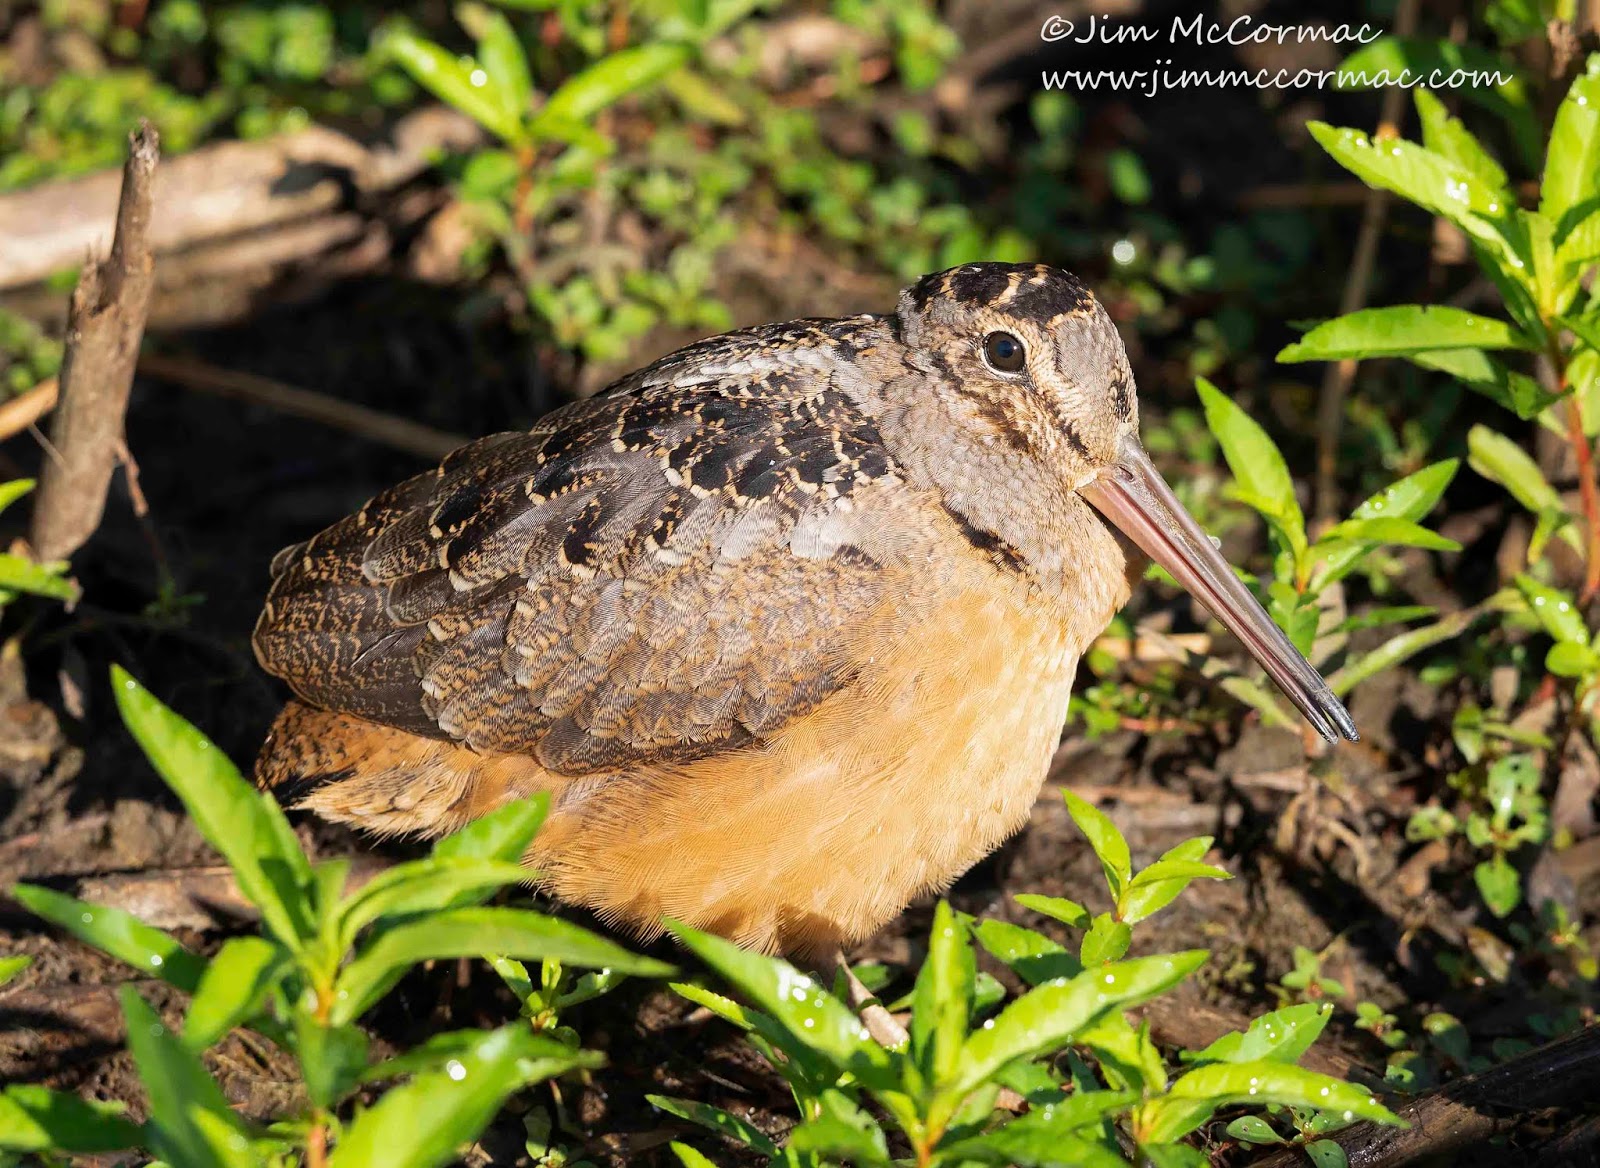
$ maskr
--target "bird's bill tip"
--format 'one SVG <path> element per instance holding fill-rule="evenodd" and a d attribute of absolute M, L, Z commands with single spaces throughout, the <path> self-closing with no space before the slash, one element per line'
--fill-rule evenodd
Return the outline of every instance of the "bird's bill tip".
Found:
<path fill-rule="evenodd" d="M 1247 648 L 1310 723 L 1328 741 L 1359 739 L 1350 715 L 1319 672 L 1301 654 L 1245 586 L 1160 475 L 1135 437 L 1130 434 L 1123 439 L 1116 459 L 1078 492 L 1148 555 L 1202 602 Z"/>

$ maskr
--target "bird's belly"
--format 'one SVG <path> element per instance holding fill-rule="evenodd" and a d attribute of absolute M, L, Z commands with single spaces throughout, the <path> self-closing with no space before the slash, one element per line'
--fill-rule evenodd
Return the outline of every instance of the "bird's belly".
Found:
<path fill-rule="evenodd" d="M 944 887 L 1026 822 L 1064 723 L 1077 653 L 1061 623 L 1017 590 L 986 589 L 951 596 L 907 634 L 873 654 L 860 682 L 837 693 L 765 746 L 676 767 L 608 780 L 591 794 L 560 799 L 533 858 L 557 894 L 646 929 L 664 914 L 768 950 L 817 951 L 869 935 L 922 893 Z"/>

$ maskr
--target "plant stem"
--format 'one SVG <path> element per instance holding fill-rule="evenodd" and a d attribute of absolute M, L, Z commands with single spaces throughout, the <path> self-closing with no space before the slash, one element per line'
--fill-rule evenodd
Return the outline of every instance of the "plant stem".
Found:
<path fill-rule="evenodd" d="M 319 1111 L 307 1136 L 305 1164 L 306 1168 L 325 1168 L 327 1153 L 327 1128 Z"/>
<path fill-rule="evenodd" d="M 1600 591 L 1600 489 L 1597 485 L 1592 445 L 1584 431 L 1582 415 L 1576 397 L 1569 392 L 1566 358 L 1554 330 L 1548 330 L 1547 352 L 1555 381 L 1555 392 L 1566 396 L 1567 435 L 1576 463 L 1581 501 L 1586 531 L 1585 576 L 1579 602 L 1586 604 Z"/>

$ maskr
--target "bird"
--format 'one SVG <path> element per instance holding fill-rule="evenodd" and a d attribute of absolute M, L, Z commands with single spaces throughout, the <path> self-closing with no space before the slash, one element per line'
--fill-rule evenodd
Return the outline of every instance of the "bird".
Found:
<path fill-rule="evenodd" d="M 1148 557 L 1161 564 L 1244 644 L 1323 738 L 1357 738 L 1350 716 L 1185 510 L 1141 447 L 1134 375 L 1111 315 L 1083 281 L 1052 265 L 983 262 L 927 275 L 902 291 L 893 312 L 749 327 L 688 345 L 519 431 L 478 438 L 272 561 L 270 587 L 252 639 L 259 663 L 293 690 L 259 754 L 255 778 L 285 803 L 377 835 L 441 836 L 510 801 L 548 792 L 549 815 L 525 859 L 540 887 L 648 940 L 671 918 L 767 953 L 824 955 L 873 935 L 917 897 L 942 890 L 1026 823 L 1063 732 L 1078 660 L 1124 604 Z"/>

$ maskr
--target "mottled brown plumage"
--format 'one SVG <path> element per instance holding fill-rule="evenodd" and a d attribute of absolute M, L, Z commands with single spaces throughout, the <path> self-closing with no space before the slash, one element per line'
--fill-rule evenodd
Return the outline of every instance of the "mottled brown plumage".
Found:
<path fill-rule="evenodd" d="M 296 691 L 260 756 L 258 777 L 320 814 L 377 831 L 440 834 L 514 797 L 550 790 L 553 813 L 530 858 L 552 891 L 647 932 L 668 914 L 765 948 L 819 950 L 872 932 L 921 892 L 943 886 L 1024 822 L 1063 722 L 1076 660 L 1127 597 L 1125 547 L 1085 497 L 1136 439 L 1137 406 L 1124 351 L 1109 318 L 1077 279 L 1045 266 L 976 264 L 928 277 L 904 293 L 894 315 L 792 322 L 736 332 L 691 345 L 520 432 L 477 440 L 274 561 L 272 586 L 254 638 L 259 661 Z M 1018 369 L 998 368 L 990 345 L 1001 334 L 1022 345 Z"/>

